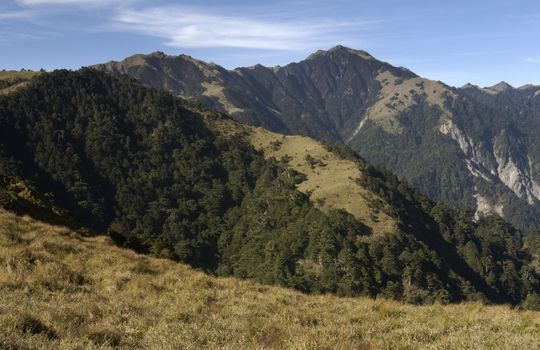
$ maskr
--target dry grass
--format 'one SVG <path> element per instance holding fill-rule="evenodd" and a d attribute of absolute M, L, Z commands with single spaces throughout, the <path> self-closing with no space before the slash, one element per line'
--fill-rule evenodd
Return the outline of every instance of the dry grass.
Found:
<path fill-rule="evenodd" d="M 428 104 L 439 106 L 442 112 L 442 116 L 446 118 L 451 118 L 452 114 L 445 106 L 446 96 L 456 97 L 456 95 L 442 83 L 419 77 L 409 78 L 400 78 L 394 75 L 389 71 L 384 71 L 377 75 L 375 79 L 380 83 L 382 88 L 378 95 L 378 99 L 368 110 L 366 116 L 360 123 L 350 138 L 351 139 L 358 133 L 365 124 L 366 120 L 371 120 L 380 126 L 388 133 L 401 133 L 403 130 L 401 123 L 397 118 L 399 114 L 417 104 L 416 98 L 422 96 L 426 99 Z"/>
<path fill-rule="evenodd" d="M 40 72 L 26 71 L 0 71 L 0 80 L 20 79 L 24 79 L 28 80 L 32 78 L 37 75 L 41 74 Z"/>
<path fill-rule="evenodd" d="M 229 114 L 239 113 L 244 111 L 244 110 L 236 106 L 228 100 L 224 94 L 223 89 L 224 91 L 224 87 L 217 82 L 207 83 L 209 82 L 204 82 L 200 85 L 205 89 L 202 95 L 204 96 L 215 97 L 225 110 Z"/>
<path fill-rule="evenodd" d="M 0 80 L 5 80 L 15 82 L 14 84 L 4 89 L 0 89 L 0 95 L 8 94 L 20 88 L 25 86 L 31 78 L 40 74 L 40 72 L 34 72 L 26 71 L 22 72 L 16 71 L 0 71 Z"/>
<path fill-rule="evenodd" d="M 298 185 L 298 190 L 309 195 L 311 202 L 318 208 L 324 211 L 332 209 L 344 209 L 372 229 L 373 234 L 383 234 L 396 232 L 397 222 L 384 212 L 384 207 L 388 205 L 380 197 L 358 185 L 355 181 L 361 177 L 361 172 L 356 163 L 338 158 L 335 154 L 331 153 L 319 142 L 308 137 L 285 135 L 235 122 L 227 119 L 219 120 L 206 115 L 207 125 L 215 131 L 225 136 L 240 135 L 246 138 L 256 149 L 261 150 L 266 158 L 282 159 L 288 157 L 288 166 L 296 171 L 306 175 L 307 179 Z M 312 166 L 306 159 L 308 155 L 318 162 Z M 374 208 L 374 203 L 379 203 L 379 208 Z"/>
<path fill-rule="evenodd" d="M 262 150 L 267 158 L 273 157 L 277 159 L 281 159 L 286 156 L 290 159 L 288 163 L 291 168 L 307 176 L 307 180 L 298 185 L 298 190 L 310 195 L 310 201 L 324 211 L 332 209 L 343 209 L 350 213 L 372 229 L 374 234 L 382 234 L 395 232 L 398 223 L 382 211 L 373 209 L 370 204 L 377 200 L 381 201 L 374 194 L 358 185 L 355 181 L 362 176 L 356 162 L 340 159 L 335 155 L 327 150 L 321 143 L 307 137 L 299 136 L 288 136 L 271 132 L 261 128 L 253 128 L 250 137 L 251 143 L 258 149 Z M 311 164 L 305 159 L 309 154 L 317 164 Z"/>
<path fill-rule="evenodd" d="M 341 298 L 330 296 L 308 296 L 292 291 L 233 279 L 215 278 L 171 261 L 144 256 L 116 247 L 105 237 L 83 238 L 65 228 L 52 226 L 0 210 L 0 349 L 7 349 L 261 349 L 540 349 L 540 313 L 513 310 L 505 306 L 490 307 L 472 303 L 447 306 L 436 305 L 420 307 L 384 300 Z"/>

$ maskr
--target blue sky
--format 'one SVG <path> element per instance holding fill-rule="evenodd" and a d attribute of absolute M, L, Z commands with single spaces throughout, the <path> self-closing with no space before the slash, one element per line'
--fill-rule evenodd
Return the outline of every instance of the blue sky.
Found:
<path fill-rule="evenodd" d="M 184 53 L 231 68 L 259 63 L 270 66 L 301 60 L 317 49 L 327 49 L 338 44 L 368 51 L 377 58 L 398 66 L 404 66 L 423 76 L 457 86 L 470 82 L 482 86 L 489 86 L 503 80 L 515 86 L 540 83 L 540 0 L 456 0 L 452 1 L 388 0 L 275 1 L 262 3 L 241 0 L 227 1 L 204 0 L 194 1 L 150 0 L 0 0 L 0 69 L 75 68 L 111 60 L 119 60 L 136 53 L 147 53 L 158 50 L 174 55 Z"/>

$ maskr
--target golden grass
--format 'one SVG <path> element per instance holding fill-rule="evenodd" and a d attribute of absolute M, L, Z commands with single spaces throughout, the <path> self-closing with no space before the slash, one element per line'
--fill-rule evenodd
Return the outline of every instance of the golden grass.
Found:
<path fill-rule="evenodd" d="M 223 89 L 224 91 L 224 86 L 223 86 L 216 82 L 209 83 L 204 81 L 201 85 L 205 90 L 202 94 L 203 96 L 216 97 L 218 101 L 222 106 L 228 114 L 231 114 L 243 112 L 244 110 L 236 106 L 228 100 L 224 94 Z"/>
<path fill-rule="evenodd" d="M 331 296 L 308 296 L 294 291 L 228 278 L 215 278 L 171 261 L 144 256 L 116 247 L 106 237 L 84 238 L 66 228 L 48 225 L 0 210 L 0 349 L 319 349 L 540 349 L 540 313 L 513 310 L 506 306 L 485 306 L 475 303 L 454 305 L 412 306 L 386 300 L 373 300 L 365 298 L 339 298 Z"/>
<path fill-rule="evenodd" d="M 396 232 L 397 222 L 384 212 L 383 208 L 388 205 L 380 197 L 358 185 L 355 181 L 363 175 L 355 162 L 341 159 L 327 149 L 319 142 L 309 137 L 285 135 L 268 131 L 263 128 L 257 128 L 225 119 L 217 119 L 203 114 L 208 126 L 216 132 L 226 136 L 240 135 L 248 140 L 256 149 L 261 150 L 266 158 L 273 158 L 279 160 L 285 157 L 289 157 L 288 166 L 296 171 L 306 175 L 307 179 L 297 186 L 298 190 L 309 195 L 310 200 L 315 206 L 323 211 L 334 209 L 342 209 L 348 212 L 372 229 L 373 234 L 383 234 Z M 305 159 L 309 155 L 319 162 L 313 166 Z M 379 209 L 372 208 L 375 202 L 383 204 Z"/>
<path fill-rule="evenodd" d="M 361 129 L 365 124 L 366 120 L 371 120 L 381 127 L 388 133 L 394 134 L 403 132 L 403 128 L 400 122 L 397 118 L 399 114 L 417 104 L 417 97 L 422 96 L 426 99 L 427 103 L 439 107 L 444 118 L 452 118 L 451 112 L 446 108 L 445 102 L 448 95 L 456 99 L 456 95 L 446 86 L 439 82 L 419 77 L 407 78 L 401 78 L 395 75 L 390 71 L 382 71 L 375 78 L 381 85 L 381 90 L 379 93 L 377 101 L 369 108 L 364 119 L 359 124 L 349 139 L 352 139 Z"/>
<path fill-rule="evenodd" d="M 0 71 L 0 80 L 19 79 L 25 79 L 27 80 L 32 78 L 37 75 L 41 74 L 40 72 L 26 71 Z"/>
<path fill-rule="evenodd" d="M 334 154 L 330 152 L 319 142 L 307 137 L 299 136 L 288 136 L 271 132 L 261 128 L 253 128 L 249 138 L 254 147 L 263 151 L 266 158 L 272 158 L 281 159 L 286 156 L 290 159 L 288 163 L 291 168 L 307 176 L 307 180 L 298 185 L 298 190 L 310 195 L 310 201 L 323 211 L 327 211 L 331 209 L 344 209 L 371 228 L 375 234 L 382 234 L 395 232 L 397 225 L 396 221 L 382 211 L 371 208 L 370 203 L 376 200 L 382 201 L 372 193 L 357 184 L 356 180 L 362 176 L 361 172 L 357 164 L 353 161 L 340 159 Z M 309 154 L 317 163 L 312 165 L 305 159 Z"/>
<path fill-rule="evenodd" d="M 26 85 L 30 79 L 42 73 L 39 72 L 20 71 L 0 71 L 0 80 L 17 81 L 14 85 L 8 87 L 0 90 L 0 95 L 8 94 Z"/>

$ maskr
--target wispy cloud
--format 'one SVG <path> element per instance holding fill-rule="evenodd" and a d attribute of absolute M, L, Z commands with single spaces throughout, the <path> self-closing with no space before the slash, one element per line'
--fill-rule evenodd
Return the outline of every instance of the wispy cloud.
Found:
<path fill-rule="evenodd" d="M 540 64 L 540 56 L 536 56 L 538 57 L 528 57 L 524 60 L 529 63 Z"/>
<path fill-rule="evenodd" d="M 32 11 L 10 11 L 6 12 L 0 12 L 0 20 L 15 20 L 28 19 L 34 17 L 35 13 Z"/>
<path fill-rule="evenodd" d="M 21 31 L 7 30 L 0 29 L 0 44 L 8 43 L 13 41 L 30 40 L 38 40 L 55 35 L 55 33 L 44 31 L 35 31 L 29 30 L 25 32 Z"/>
<path fill-rule="evenodd" d="M 218 14 L 195 8 L 174 7 L 172 8 L 154 8 L 122 10 L 114 18 L 116 30 L 136 32 L 165 39 L 165 45 L 176 47 L 204 48 L 213 47 L 230 47 L 260 49 L 287 50 L 299 50 L 315 46 L 326 46 L 338 40 L 344 42 L 344 33 L 347 29 L 368 23 L 355 23 L 331 21 L 312 18 L 305 20 L 248 16 Z"/>
<path fill-rule="evenodd" d="M 272 5 L 233 7 L 170 5 L 152 6 L 150 0 L 12 0 L 19 5 L 20 13 L 0 13 L 0 19 L 17 19 L 32 14 L 34 19 L 50 30 L 65 31 L 66 23 L 71 25 L 65 11 L 72 11 L 75 17 L 81 9 L 97 9 L 106 11 L 93 12 L 85 11 L 84 16 L 92 13 L 95 21 L 81 29 L 92 32 L 122 32 L 139 34 L 161 38 L 164 45 L 181 48 L 234 48 L 291 51 L 299 51 L 332 46 L 338 43 L 353 46 L 362 46 L 363 42 L 359 38 L 359 33 L 368 27 L 374 27 L 384 22 L 380 20 L 358 21 L 349 21 L 312 16 L 310 12 L 292 14 Z M 58 22 L 49 19 L 58 18 Z"/>

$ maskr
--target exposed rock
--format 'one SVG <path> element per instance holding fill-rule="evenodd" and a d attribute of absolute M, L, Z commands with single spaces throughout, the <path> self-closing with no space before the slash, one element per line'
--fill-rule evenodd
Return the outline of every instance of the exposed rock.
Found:
<path fill-rule="evenodd" d="M 498 166 L 498 176 L 501 181 L 518 196 L 521 198 L 526 199 L 529 204 L 534 204 L 534 200 L 540 199 L 540 186 L 531 179 L 530 168 L 528 169 L 519 168 L 514 161 L 511 156 L 505 156 L 495 151 L 495 155 Z"/>
<path fill-rule="evenodd" d="M 481 177 L 487 181 L 492 181 L 490 175 L 497 175 L 497 173 L 490 158 L 485 156 L 481 148 L 474 144 L 474 142 L 459 128 L 455 124 L 452 120 L 447 118 L 442 121 L 439 127 L 440 132 L 451 137 L 459 146 L 465 157 L 467 167 L 473 176 Z"/>
<path fill-rule="evenodd" d="M 486 198 L 477 193 L 474 196 L 477 201 L 477 207 L 475 215 L 475 218 L 478 219 L 481 215 L 492 214 L 494 213 L 500 215 L 498 216 L 503 216 L 503 210 L 504 208 L 502 204 L 492 204 L 489 199 Z"/>

